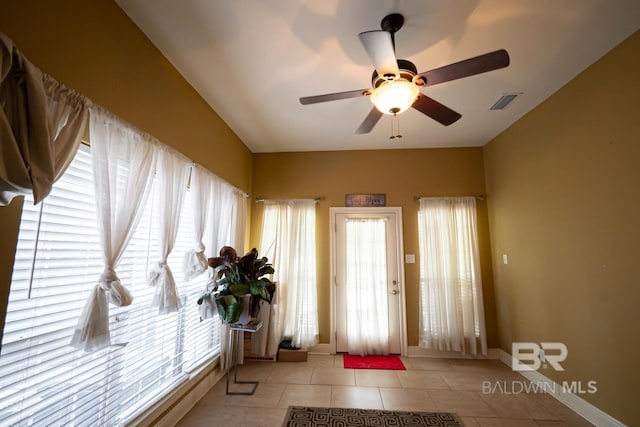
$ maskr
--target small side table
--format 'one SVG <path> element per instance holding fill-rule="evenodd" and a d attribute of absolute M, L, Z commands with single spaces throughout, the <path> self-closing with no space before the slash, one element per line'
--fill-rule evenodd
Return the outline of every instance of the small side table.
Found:
<path fill-rule="evenodd" d="M 262 321 L 254 320 L 245 325 L 241 324 L 235 324 L 229 325 L 229 339 L 227 349 L 226 390 L 226 395 L 253 395 L 258 385 L 259 381 L 238 381 L 237 378 L 238 364 L 237 359 L 239 354 L 240 340 L 244 332 L 254 333 L 262 327 Z M 253 386 L 251 390 L 246 392 L 229 392 L 229 381 L 232 357 L 235 349 L 236 358 L 234 362 L 234 377 L 233 384 L 252 384 Z"/>

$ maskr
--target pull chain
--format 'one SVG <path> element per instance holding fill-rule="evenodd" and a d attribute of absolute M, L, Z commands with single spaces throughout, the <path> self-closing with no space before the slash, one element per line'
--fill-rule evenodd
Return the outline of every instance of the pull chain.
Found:
<path fill-rule="evenodd" d="M 392 140 L 402 138 L 402 136 L 400 133 L 399 123 L 399 119 L 395 113 L 394 113 L 391 124 L 391 136 L 388 138 Z M 398 133 L 394 135 L 394 121 L 396 124 L 397 132 Z"/>

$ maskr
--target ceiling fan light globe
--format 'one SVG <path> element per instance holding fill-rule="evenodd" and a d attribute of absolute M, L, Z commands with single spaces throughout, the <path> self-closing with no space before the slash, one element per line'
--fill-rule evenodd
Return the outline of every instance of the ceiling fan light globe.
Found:
<path fill-rule="evenodd" d="M 415 84 L 403 78 L 395 80 L 381 83 L 378 87 L 374 89 L 370 97 L 372 103 L 379 111 L 385 114 L 392 115 L 401 113 L 407 110 L 415 101 L 419 94 L 419 87 Z"/>

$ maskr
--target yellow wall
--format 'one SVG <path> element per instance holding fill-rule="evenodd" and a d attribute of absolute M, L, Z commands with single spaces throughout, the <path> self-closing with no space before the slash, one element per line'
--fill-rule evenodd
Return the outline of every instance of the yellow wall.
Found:
<path fill-rule="evenodd" d="M 495 280 L 496 303 L 501 347 L 510 353 L 513 341 L 559 341 L 568 345 L 569 357 L 563 364 L 566 370 L 562 374 L 549 369 L 541 372 L 556 381 L 597 381 L 598 393 L 582 397 L 630 426 L 640 423 L 640 408 L 636 402 L 640 393 L 640 371 L 637 367 L 640 331 L 638 308 L 640 301 L 640 111 L 640 31 L 636 33 L 485 147 L 485 163 Z M 502 254 L 508 254 L 508 265 L 501 264 Z"/>
<path fill-rule="evenodd" d="M 322 197 L 318 210 L 318 266 L 321 342 L 329 342 L 329 270 L 329 206 L 343 206 L 345 193 L 386 193 L 388 205 L 403 207 L 405 253 L 418 253 L 415 195 L 469 195 L 485 193 L 484 178 L 486 174 L 489 214 L 485 203 L 480 203 L 479 225 L 489 345 L 509 351 L 512 341 L 562 341 L 570 348 L 565 373 L 543 372 L 555 380 L 598 380 L 598 394 L 583 397 L 629 425 L 640 420 L 640 413 L 633 399 L 639 394 L 640 370 L 635 368 L 640 322 L 635 310 L 640 299 L 638 252 L 640 207 L 640 123 L 637 104 L 640 97 L 640 34 L 632 37 L 482 149 L 453 149 L 261 154 L 253 155 L 111 0 L 70 1 L 0 0 L 0 30 L 8 35 L 34 64 L 129 122 L 189 156 L 234 185 L 257 196 L 269 198 Z M 20 214 L 20 202 L 0 209 L 0 295 L 7 296 Z M 418 264 L 406 265 L 409 345 L 418 345 Z M 256 204 L 252 210 L 251 244 L 258 246 L 262 207 Z M 496 308 L 494 304 L 490 242 L 493 250 Z M 509 255 L 509 265 L 500 264 L 503 252 Z M 0 318 L 4 319 L 5 304 L 0 300 Z"/>
<path fill-rule="evenodd" d="M 12 38 L 18 48 L 31 62 L 58 80 L 75 89 L 130 123 L 147 132 L 191 158 L 242 190 L 250 193 L 252 160 L 251 153 L 230 129 L 181 76 L 112 0 L 70 1 L 0 0 L 0 30 Z M 3 238 L 0 254 L 0 313 L 3 325 L 6 299 L 12 271 L 19 220 L 22 203 L 17 200 L 8 207 L 0 207 L 0 234 Z"/>
<path fill-rule="evenodd" d="M 254 154 L 253 189 L 255 196 L 274 199 L 285 198 L 322 198 L 317 207 L 317 254 L 320 343 L 328 343 L 330 335 L 329 240 L 329 207 L 344 206 L 345 193 L 385 193 L 387 206 L 401 206 L 403 210 L 404 253 L 418 255 L 417 206 L 413 196 L 455 196 L 478 195 L 484 193 L 484 175 L 482 149 L 478 148 L 446 149 L 353 151 L 289 153 Z M 483 286 L 484 290 L 489 346 L 497 346 L 497 341 L 487 216 L 485 202 L 479 202 L 479 225 Z M 419 264 L 405 264 L 408 338 L 408 345 L 418 346 L 418 310 Z M 251 245 L 259 247 L 263 204 L 253 204 L 251 220 Z"/>

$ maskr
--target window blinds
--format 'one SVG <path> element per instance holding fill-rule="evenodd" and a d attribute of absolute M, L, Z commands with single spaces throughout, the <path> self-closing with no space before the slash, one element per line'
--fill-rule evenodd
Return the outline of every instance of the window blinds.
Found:
<path fill-rule="evenodd" d="M 218 318 L 200 322 L 196 302 L 205 285 L 206 274 L 185 283 L 181 275 L 182 255 L 193 243 L 190 198 L 186 197 L 175 247 L 169 258 L 184 306 L 179 312 L 161 315 L 150 305 L 154 290 L 145 284 L 149 267 L 158 257 L 154 191 L 150 196 L 139 225 L 118 266 L 118 274 L 134 296 L 134 302 L 128 307 L 110 307 L 111 348 L 87 354 L 68 345 L 85 300 L 103 268 L 95 215 L 90 152 L 81 148 L 63 177 L 57 182 L 49 197 L 35 207 L 30 199 L 25 200 L 0 357 L 0 425 L 59 425 L 90 426 L 119 424 L 187 378 L 189 370 L 205 358 L 219 353 L 220 322 Z"/>

